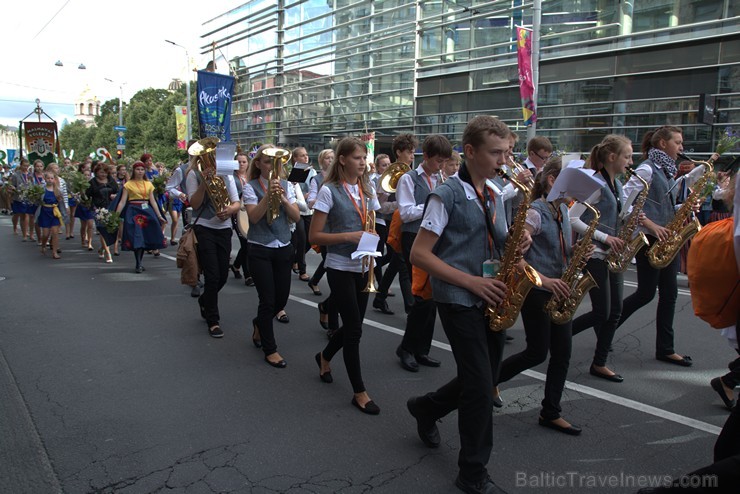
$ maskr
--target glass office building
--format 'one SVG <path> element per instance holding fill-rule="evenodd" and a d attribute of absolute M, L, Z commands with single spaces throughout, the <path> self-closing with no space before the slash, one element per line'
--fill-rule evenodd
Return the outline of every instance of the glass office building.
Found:
<path fill-rule="evenodd" d="M 471 1 L 467 0 L 412 1 L 398 0 L 255 0 L 244 3 L 202 24 L 203 54 L 215 42 L 238 77 L 233 103 L 232 135 L 239 143 L 274 142 L 289 146 L 304 144 L 313 155 L 339 136 L 376 131 L 376 152 L 387 152 L 392 138 L 400 132 L 412 132 L 421 138 L 436 132 L 458 143 L 466 122 L 478 113 L 498 116 L 524 137 L 518 82 L 514 26 L 532 27 L 532 1 L 519 0 Z M 687 152 L 708 153 L 726 126 L 740 126 L 740 2 L 732 0 L 542 0 L 541 49 L 537 134 L 549 137 L 560 150 L 585 153 L 607 133 L 624 133 L 637 144 L 645 131 L 665 123 L 683 128 Z M 714 107 L 714 111 L 702 111 L 705 106 Z"/>

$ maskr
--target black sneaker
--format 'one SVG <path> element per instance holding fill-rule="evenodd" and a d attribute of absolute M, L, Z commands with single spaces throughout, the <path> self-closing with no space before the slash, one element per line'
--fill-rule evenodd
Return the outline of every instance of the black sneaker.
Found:
<path fill-rule="evenodd" d="M 216 325 L 208 330 L 209 331 L 209 335 L 214 338 L 222 338 L 224 335 L 223 331 L 221 330 L 220 326 Z"/>
<path fill-rule="evenodd" d="M 389 308 L 387 301 L 376 296 L 373 301 L 373 308 L 385 314 L 392 315 L 395 313 Z"/>

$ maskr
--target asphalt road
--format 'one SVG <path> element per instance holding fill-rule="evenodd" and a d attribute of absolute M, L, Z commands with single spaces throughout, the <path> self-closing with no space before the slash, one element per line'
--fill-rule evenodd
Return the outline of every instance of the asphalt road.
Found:
<path fill-rule="evenodd" d="M 41 256 L 36 246 L 13 236 L 8 216 L 0 218 L 0 403 L 0 493 L 152 492 L 429 493 L 457 492 L 453 484 L 459 443 L 455 412 L 438 424 L 444 441 L 438 450 L 425 449 L 405 408 L 407 398 L 436 388 L 454 375 L 454 362 L 439 324 L 432 354 L 444 362 L 439 369 L 423 368 L 416 374 L 402 370 L 394 353 L 404 326 L 401 297 L 389 298 L 394 317 L 368 310 L 361 348 L 364 377 L 369 393 L 382 410 L 379 416 L 365 416 L 349 404 L 352 392 L 340 357 L 333 362 L 334 384 L 321 383 L 313 357 L 327 342 L 318 322 L 317 297 L 294 276 L 287 325 L 275 323 L 279 349 L 289 366 L 282 370 L 268 366 L 250 341 L 250 323 L 257 306 L 256 290 L 231 277 L 219 296 L 224 339 L 210 338 L 187 287 L 181 286 L 171 247 L 158 260 L 145 255 L 146 273 L 134 274 L 133 254 L 124 253 L 109 265 L 80 247 L 78 240 L 62 240 L 62 261 Z M 720 335 L 694 316 L 685 283 L 679 295 L 675 326 L 677 351 L 693 356 L 694 367 L 686 369 L 653 360 L 655 301 L 618 330 L 609 365 L 626 378 L 618 385 L 588 375 L 595 339 L 591 331 L 575 338 L 568 386 L 563 399 L 564 417 L 585 429 L 581 437 L 571 437 L 536 426 L 545 364 L 503 385 L 504 408 L 494 410 L 494 450 L 488 467 L 494 480 L 505 492 L 635 492 L 641 483 L 683 474 L 711 462 L 713 444 L 728 414 L 708 384 L 735 355 Z M 517 323 L 506 355 L 522 350 L 525 335 Z M 634 289 L 635 272 L 628 272 L 626 294 Z M 311 252 L 308 264 L 315 267 L 319 257 Z"/>

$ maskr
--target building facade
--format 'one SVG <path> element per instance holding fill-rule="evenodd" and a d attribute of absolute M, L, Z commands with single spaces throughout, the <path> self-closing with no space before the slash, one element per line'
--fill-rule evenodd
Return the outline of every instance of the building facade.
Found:
<path fill-rule="evenodd" d="M 376 132 L 376 153 L 388 151 L 391 140 L 400 132 L 411 132 L 421 137 L 438 132 L 459 143 L 465 123 L 476 114 L 497 115 L 524 138 L 518 82 L 515 26 L 532 27 L 532 1 L 515 0 L 474 1 L 468 0 L 409 1 L 401 0 L 251 0 L 202 24 L 205 54 L 214 40 L 238 77 L 232 108 L 232 136 L 242 145 L 264 142 L 307 146 L 312 155 L 338 137 L 370 131 Z M 729 0 L 543 0 L 537 134 L 549 137 L 558 148 L 570 152 L 587 152 L 608 133 L 626 134 L 637 146 L 645 131 L 665 123 L 683 128 L 686 152 L 709 153 L 726 126 L 740 126 L 740 2 Z M 699 111 L 707 105 L 715 111 Z"/>

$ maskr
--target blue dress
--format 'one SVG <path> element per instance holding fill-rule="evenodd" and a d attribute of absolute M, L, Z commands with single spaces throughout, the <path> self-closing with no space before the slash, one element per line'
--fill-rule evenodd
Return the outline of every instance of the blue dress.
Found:
<path fill-rule="evenodd" d="M 37 222 L 41 228 L 49 228 L 55 226 L 60 226 L 61 224 L 60 220 L 54 214 L 55 205 L 58 207 L 58 201 L 53 191 L 46 190 L 42 198 L 42 205 Z"/>
<path fill-rule="evenodd" d="M 91 208 L 89 208 L 82 204 L 78 204 L 77 208 L 76 208 L 74 216 L 84 221 L 89 220 L 94 220 L 95 218 L 94 210 Z"/>

